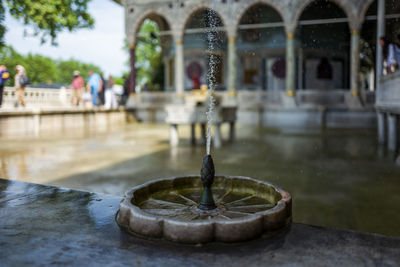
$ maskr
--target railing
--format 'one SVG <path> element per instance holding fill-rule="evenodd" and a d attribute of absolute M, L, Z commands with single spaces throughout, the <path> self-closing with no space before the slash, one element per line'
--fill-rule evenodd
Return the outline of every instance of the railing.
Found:
<path fill-rule="evenodd" d="M 395 72 L 381 77 L 379 81 L 380 83 L 379 90 L 377 91 L 376 102 L 377 117 L 378 133 L 378 140 L 380 144 L 386 144 L 389 151 L 399 151 L 399 144 L 398 140 L 399 132 L 398 123 L 400 116 L 400 72 Z"/>
<path fill-rule="evenodd" d="M 143 107 L 160 106 L 164 106 L 168 104 L 174 103 L 175 100 L 181 98 L 174 92 L 142 92 L 144 93 L 139 93 L 134 96 L 132 100 L 132 101 L 128 103 L 133 107 L 139 107 L 137 106 Z"/>
<path fill-rule="evenodd" d="M 349 93 L 348 90 L 323 91 L 319 90 L 306 90 L 297 92 L 296 97 L 297 103 L 302 106 L 307 107 L 313 107 L 317 105 L 320 106 L 330 107 L 334 106 L 338 107 L 342 107 L 346 106 L 346 95 Z"/>
<path fill-rule="evenodd" d="M 380 107 L 391 107 L 400 109 L 400 72 L 396 72 L 382 77 L 380 80 L 380 88 L 376 96 L 376 105 Z"/>
<path fill-rule="evenodd" d="M 298 108 L 318 108 L 322 107 L 331 108 L 345 108 L 350 106 L 351 92 L 345 89 L 339 90 L 302 90 L 296 91 L 295 99 Z M 272 90 L 270 91 L 261 91 L 239 90 L 234 104 L 240 109 L 257 109 L 261 107 L 284 107 L 284 103 L 285 91 Z M 179 95 L 173 92 L 146 92 L 137 94 L 130 103 L 130 107 L 137 108 L 154 108 L 161 109 L 170 104 L 177 103 L 181 103 L 191 101 L 196 94 L 190 92 L 186 92 L 182 95 Z M 362 101 L 366 107 L 372 107 L 375 102 L 375 92 L 362 92 L 361 97 Z M 228 101 L 233 98 L 229 96 L 229 92 L 224 91 L 224 92 L 219 91 L 215 93 L 220 97 L 223 106 L 228 103 L 232 104 L 233 103 Z"/>
<path fill-rule="evenodd" d="M 27 107 L 38 107 L 42 108 L 51 107 L 72 107 L 72 91 L 64 88 L 58 89 L 33 88 L 27 87 L 24 92 L 24 98 L 26 102 Z M 2 108 L 10 108 L 15 107 L 18 103 L 17 93 L 14 89 L 10 87 L 6 87 L 3 93 L 3 99 Z"/>
<path fill-rule="evenodd" d="M 347 108 L 350 96 L 350 90 L 300 90 L 296 92 L 295 100 L 298 107 L 309 108 L 327 107 L 330 108 Z M 24 93 L 24 97 L 28 107 L 42 108 L 53 107 L 67 108 L 72 106 L 72 90 L 63 88 L 59 89 L 27 88 Z M 151 109 L 163 109 L 166 105 L 191 101 L 196 98 L 196 94 L 189 92 L 179 95 L 174 92 L 143 92 L 135 95 L 128 103 L 128 107 Z M 285 96 L 285 91 L 261 91 L 239 90 L 233 104 L 240 109 L 257 109 L 261 107 L 283 107 L 284 103 L 283 99 Z M 400 103 L 400 73 L 389 75 L 384 77 L 384 84 L 383 88 L 378 96 L 377 103 L 384 102 Z M 8 87 L 4 89 L 3 98 L 3 108 L 13 108 L 18 101 L 16 91 L 12 88 Z M 365 106 L 372 106 L 375 102 L 375 92 L 363 92 L 362 97 Z M 218 91 L 216 93 L 221 100 L 222 105 L 228 104 L 232 106 L 232 98 L 227 91 Z"/>

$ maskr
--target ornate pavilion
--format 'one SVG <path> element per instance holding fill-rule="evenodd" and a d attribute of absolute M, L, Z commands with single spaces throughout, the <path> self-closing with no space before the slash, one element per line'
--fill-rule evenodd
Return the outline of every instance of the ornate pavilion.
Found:
<path fill-rule="evenodd" d="M 131 89 L 135 84 L 135 46 L 138 41 L 138 32 L 144 20 L 151 19 L 158 24 L 162 46 L 165 81 L 164 90 L 180 95 L 205 83 L 211 54 L 217 59 L 216 74 L 216 88 L 231 97 L 239 96 L 239 106 L 241 99 L 240 94 L 257 98 L 257 103 L 267 109 L 269 105 L 292 107 L 340 107 L 361 109 L 374 104 L 374 92 L 379 86 L 378 80 L 382 73 L 382 49 L 377 43 L 378 38 L 386 34 L 395 41 L 400 32 L 400 1 L 394 0 L 208 0 L 120 0 L 125 9 L 126 34 L 131 53 Z M 218 42 L 211 51 L 208 47 L 206 34 L 212 31 Z"/>

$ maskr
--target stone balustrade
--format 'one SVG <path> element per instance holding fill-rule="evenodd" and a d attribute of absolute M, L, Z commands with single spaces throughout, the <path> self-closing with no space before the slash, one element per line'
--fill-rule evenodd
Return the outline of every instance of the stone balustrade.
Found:
<path fill-rule="evenodd" d="M 339 90 L 301 90 L 296 92 L 296 99 L 297 107 L 302 108 L 317 107 L 350 108 L 351 104 L 349 100 L 351 92 L 345 89 Z M 179 95 L 174 92 L 145 92 L 136 94 L 129 102 L 129 106 L 136 108 L 155 108 L 176 103 L 182 103 L 188 100 L 194 93 L 189 92 Z M 252 108 L 260 106 L 271 105 L 271 106 L 278 105 L 284 108 L 284 104 L 285 92 L 281 91 L 261 91 L 239 90 L 234 103 L 240 108 Z M 375 92 L 363 92 L 362 97 L 364 104 L 364 106 L 371 107 L 375 104 Z M 222 105 L 227 105 L 232 102 L 228 101 L 232 98 L 227 91 L 217 91 L 216 93 L 222 100 Z"/>
<path fill-rule="evenodd" d="M 58 133 L 68 131 L 81 132 L 89 132 L 93 130 L 105 130 L 115 126 L 124 124 L 130 117 L 125 108 L 108 109 L 98 108 L 92 108 L 88 109 L 72 107 L 68 108 L 56 107 L 52 108 L 30 108 L 7 110 L 0 110 L 0 136 L 40 136 L 41 134 Z"/>
<path fill-rule="evenodd" d="M 26 107 L 22 108 L 14 108 L 18 102 L 16 91 L 10 87 L 6 87 L 3 93 L 3 104 L 0 110 L 0 135 L 4 136 L 29 135 L 37 136 L 42 133 L 57 132 L 62 132 L 68 129 L 87 131 L 93 129 L 101 129 L 116 125 L 125 123 L 129 116 L 124 108 L 111 109 L 97 108 L 85 108 L 72 106 L 72 90 L 63 88 L 59 89 L 31 88 L 29 87 L 25 89 L 24 96 L 26 103 Z"/>
<path fill-rule="evenodd" d="M 293 97 L 288 97 L 284 91 L 260 91 L 238 90 L 236 98 L 226 91 L 217 91 L 216 94 L 219 98 L 221 102 L 221 106 L 233 106 L 237 107 L 238 122 L 246 124 L 270 125 L 273 126 L 280 123 L 280 116 L 286 113 L 285 117 L 294 115 L 295 120 L 302 113 L 307 125 L 318 126 L 350 127 L 354 126 L 359 127 L 374 127 L 376 122 L 374 112 L 375 92 L 364 92 L 360 94 L 360 98 L 364 105 L 363 107 L 355 108 L 352 105 L 352 98 L 350 90 L 300 90 L 296 92 L 293 103 L 287 102 L 288 98 L 293 99 Z M 144 92 L 136 95 L 129 100 L 128 108 L 134 109 L 135 115 L 138 120 L 143 121 L 166 122 L 166 114 L 165 107 L 171 104 L 177 104 L 188 103 L 195 97 L 197 93 L 186 92 L 183 94 L 177 94 L 174 92 Z"/>
<path fill-rule="evenodd" d="M 399 108 L 400 106 L 400 71 L 395 73 L 394 73 L 384 76 L 382 76 L 380 82 L 381 86 L 379 91 L 377 92 L 376 99 L 376 106 L 380 108 L 387 107 L 395 107 Z"/>
<path fill-rule="evenodd" d="M 376 105 L 378 128 L 378 139 L 381 144 L 387 144 L 388 149 L 391 151 L 397 151 L 399 148 L 399 131 L 398 127 L 400 115 L 400 72 L 396 72 L 385 76 L 382 76 L 380 80 L 380 88 L 377 93 L 376 100 Z M 400 162 L 400 156 L 399 159 Z"/>
<path fill-rule="evenodd" d="M 63 88 L 59 89 L 33 88 L 26 87 L 24 94 L 24 98 L 27 104 L 27 107 L 37 108 L 58 107 L 72 107 L 72 90 Z M 6 87 L 3 93 L 3 99 L 2 108 L 13 108 L 18 102 L 17 95 L 15 89 L 11 87 Z"/>
<path fill-rule="evenodd" d="M 285 117 L 294 115 L 295 121 L 303 123 L 309 126 L 353 126 L 368 127 L 375 126 L 374 104 L 375 98 L 375 92 L 361 92 L 360 97 L 365 106 L 356 109 L 352 108 L 352 99 L 350 90 L 302 90 L 296 91 L 295 97 L 288 97 L 285 91 L 265 91 L 238 90 L 236 96 L 227 91 L 217 91 L 216 94 L 220 100 L 223 107 L 230 106 L 237 107 L 237 123 L 274 126 L 288 120 L 281 118 L 282 113 Z M 187 92 L 180 94 L 173 92 L 142 92 L 129 98 L 127 108 L 133 110 L 135 118 L 141 121 L 166 122 L 166 109 L 166 105 L 190 103 L 202 94 Z M 54 89 L 26 88 L 25 93 L 25 99 L 27 103 L 27 108 L 39 109 L 54 108 L 71 108 L 72 91 L 68 89 Z M 17 100 L 16 91 L 12 88 L 5 88 L 1 112 L 12 110 Z M 396 102 L 396 90 L 391 87 L 384 90 L 378 97 L 377 103 L 383 103 L 383 98 Z M 387 84 L 396 83 L 394 79 L 397 74 L 385 77 Z M 296 119 L 303 112 L 303 119 Z M 295 101 L 288 103 L 287 99 Z M 291 117 L 289 121 L 294 121 Z"/>
<path fill-rule="evenodd" d="M 301 90 L 296 92 L 296 102 L 298 107 L 309 108 L 326 107 L 341 108 L 345 108 L 350 106 L 349 100 L 350 96 L 349 90 L 332 90 L 328 91 L 322 90 Z M 24 93 L 24 97 L 28 107 L 71 107 L 72 99 L 72 90 L 63 88 L 57 89 L 32 88 L 27 87 Z M 193 95 L 190 91 L 178 96 L 175 92 L 144 92 L 135 95 L 129 102 L 129 106 L 141 109 L 162 109 L 167 105 L 186 102 Z M 240 90 L 237 93 L 237 97 L 233 103 L 242 109 L 258 108 L 264 106 L 282 106 L 284 104 L 285 92 L 279 91 L 262 91 Z M 3 108 L 9 108 L 13 107 L 17 101 L 16 91 L 10 87 L 6 87 L 3 94 Z M 362 95 L 366 107 L 374 105 L 374 92 L 367 92 Z M 232 98 L 227 91 L 215 93 L 222 99 L 222 105 L 230 105 Z M 384 90 L 382 97 L 396 102 L 392 95 L 399 91 L 390 88 Z M 389 83 L 396 82 L 390 74 L 387 79 Z M 395 97 L 400 99 L 400 95 Z M 377 99 L 378 102 L 383 100 Z"/>

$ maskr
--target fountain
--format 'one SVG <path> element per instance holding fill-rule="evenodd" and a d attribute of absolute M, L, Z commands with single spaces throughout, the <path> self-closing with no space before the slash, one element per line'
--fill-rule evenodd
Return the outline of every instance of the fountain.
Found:
<path fill-rule="evenodd" d="M 213 177 L 211 171 L 205 176 L 200 177 L 195 175 L 160 179 L 135 187 L 126 193 L 124 198 L 120 205 L 119 213 L 117 219 L 118 224 L 130 232 L 144 236 L 156 238 L 164 238 L 168 240 L 185 243 L 205 243 L 213 241 L 234 242 L 247 240 L 255 238 L 266 232 L 276 231 L 291 223 L 291 198 L 290 194 L 269 183 L 246 177 L 217 175 Z M 206 156 L 205 162 L 210 162 L 211 157 Z M 213 193 L 211 193 L 211 185 L 213 179 Z M 203 193 L 201 192 L 202 182 L 204 187 Z"/>
<path fill-rule="evenodd" d="M 149 237 L 158 238 L 163 238 L 173 241 L 185 243 L 204 243 L 213 241 L 234 242 L 252 239 L 264 233 L 279 230 L 290 224 L 291 220 L 291 197 L 289 193 L 269 183 L 246 177 L 232 176 L 215 176 L 214 164 L 211 155 L 206 155 L 203 160 L 200 177 L 196 175 L 161 179 L 138 186 L 127 192 L 121 203 L 117 220 L 118 224 L 130 232 Z M 213 185 L 213 194 L 211 189 Z"/>
<path fill-rule="evenodd" d="M 124 198 L 121 202 L 117 219 L 118 224 L 131 233 L 154 238 L 162 238 L 173 241 L 193 244 L 210 242 L 214 241 L 231 242 L 243 241 L 255 238 L 266 232 L 278 231 L 291 223 L 291 197 L 289 193 L 269 183 L 246 177 L 220 175 L 216 175 L 213 160 L 211 156 L 211 131 L 214 103 L 213 92 L 215 85 L 215 59 L 211 53 L 210 58 L 210 70 L 207 76 L 209 92 L 209 108 L 206 113 L 207 119 L 207 130 L 206 155 L 203 160 L 201 171 L 201 176 L 195 175 L 158 179 L 133 188 L 125 194 Z M 214 47 L 213 42 L 214 38 L 213 31 L 209 30 L 207 37 L 209 46 L 207 50 L 212 51 Z M 216 26 L 209 14 L 209 28 L 214 29 Z"/>

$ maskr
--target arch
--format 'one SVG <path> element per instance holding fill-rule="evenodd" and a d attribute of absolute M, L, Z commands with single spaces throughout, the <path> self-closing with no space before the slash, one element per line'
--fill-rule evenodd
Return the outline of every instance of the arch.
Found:
<path fill-rule="evenodd" d="M 352 9 L 352 17 L 349 21 L 350 27 L 353 32 L 353 30 L 360 31 L 365 20 L 365 15 L 366 17 L 367 12 L 374 1 L 375 0 L 365 0 L 363 1 L 357 3 L 359 4 L 354 3 L 354 7 Z"/>
<path fill-rule="evenodd" d="M 302 56 L 299 66 L 302 66 L 298 78 L 299 87 L 309 89 L 342 89 L 350 86 L 350 71 L 349 73 L 351 59 L 350 55 L 351 39 L 350 30 L 352 25 L 346 21 L 340 20 L 335 23 L 319 23 L 308 25 L 300 25 L 297 23 L 297 31 L 301 46 Z M 306 1 L 302 3 L 304 7 L 297 20 L 313 20 L 342 18 L 350 21 L 349 15 L 344 8 L 336 3 L 340 0 L 318 0 Z"/>
<path fill-rule="evenodd" d="M 188 6 L 189 11 L 182 20 L 180 26 L 180 34 L 186 51 L 192 51 L 185 56 L 184 65 L 185 70 L 184 77 L 185 90 L 190 89 L 199 89 L 201 84 L 208 84 L 212 81 L 215 88 L 224 89 L 226 82 L 226 63 L 227 33 L 227 29 L 219 30 L 214 30 L 210 28 L 206 31 L 196 31 L 196 29 L 203 29 L 207 27 L 223 27 L 227 25 L 227 21 L 219 11 L 207 5 Z M 194 72 L 189 69 L 201 69 L 201 71 Z M 208 19 L 210 15 L 215 19 Z M 184 32 L 189 29 L 194 31 Z M 214 62 L 212 65 L 210 62 Z"/>
<path fill-rule="evenodd" d="M 381 36 L 377 36 L 377 20 L 364 20 L 364 18 L 360 28 L 360 37 L 362 41 L 361 46 L 361 52 L 364 56 L 360 60 L 360 72 L 362 79 L 362 87 L 372 90 L 376 89 L 377 80 L 376 78 L 378 73 L 381 73 L 382 64 L 377 63 L 381 61 L 384 56 L 377 40 Z M 397 36 L 400 32 L 399 28 L 400 20 L 396 19 L 385 19 L 385 36 L 395 41 L 397 40 Z M 360 8 L 360 12 L 363 16 L 373 16 L 378 15 L 378 0 L 367 0 Z M 400 12 L 400 3 L 396 0 L 387 0 L 385 3 L 385 15 L 396 13 Z"/>
<path fill-rule="evenodd" d="M 286 42 L 285 25 L 283 13 L 284 9 L 278 8 L 269 1 L 250 1 L 251 3 L 243 3 L 238 10 L 236 22 L 237 40 L 240 45 L 237 50 L 240 62 L 238 70 L 241 74 L 238 81 L 240 87 L 255 90 L 284 90 L 286 87 L 285 83 L 286 81 L 285 60 Z M 250 24 L 263 24 L 265 23 L 273 23 L 273 27 L 257 28 L 259 27 L 252 28 Z M 279 66 L 279 71 L 284 70 L 278 75 L 276 75 L 274 66 Z M 241 25 L 249 25 L 251 27 L 241 28 Z"/>
<path fill-rule="evenodd" d="M 172 23 L 171 19 L 160 12 L 153 10 L 148 10 L 145 12 L 137 18 L 129 33 L 129 34 L 133 36 L 132 40 L 135 44 L 137 38 L 136 37 L 137 34 L 139 30 L 145 19 L 149 19 L 155 21 L 158 25 L 159 29 L 161 30 L 171 29 Z M 160 25 L 161 21 L 167 22 L 166 23 L 166 25 Z M 166 26 L 166 29 L 164 28 L 161 26 Z"/>
<path fill-rule="evenodd" d="M 398 18 L 385 18 L 385 28 L 386 33 L 390 33 L 394 36 L 400 34 L 399 26 L 400 24 L 400 19 Z M 396 14 L 400 13 L 400 1 L 396 0 L 386 0 L 385 3 L 385 16 L 387 15 Z M 363 11 L 363 16 L 376 15 L 377 17 L 378 9 L 377 11 L 378 5 L 378 0 L 368 0 L 368 4 L 363 5 L 362 13 Z M 369 23 L 372 21 L 363 21 L 362 27 L 365 24 Z M 376 21 L 375 19 L 374 23 L 376 26 Z M 394 26 L 393 25 L 393 24 L 398 24 Z M 364 30 L 363 27 L 360 29 Z"/>
<path fill-rule="evenodd" d="M 220 16 L 214 10 L 208 9 L 201 9 L 197 11 L 193 13 L 193 14 L 184 26 L 185 30 L 187 29 L 198 28 L 215 27 L 219 27 L 224 26 L 223 22 Z M 207 25 L 206 19 L 210 17 L 210 16 L 214 17 L 215 20 L 213 20 L 209 21 L 210 25 Z"/>
<path fill-rule="evenodd" d="M 285 18 L 284 14 L 281 9 L 276 6 L 273 1 L 259 0 L 249 0 L 251 1 L 246 1 L 241 7 L 236 15 L 236 17 L 234 23 L 234 27 L 236 30 L 240 22 L 243 17 L 249 10 L 255 6 L 260 5 L 265 5 L 271 8 L 279 14 L 281 18 L 282 22 L 285 22 Z"/>
<path fill-rule="evenodd" d="M 392 11 L 394 15 L 395 14 L 399 13 L 400 9 L 400 2 L 399 2 L 395 0 L 388 0 L 390 1 L 385 1 L 385 7 L 386 5 L 385 11 L 386 15 L 392 14 Z M 361 9 L 364 13 L 365 14 L 369 13 L 370 9 L 371 7 L 372 9 L 374 4 L 377 5 L 377 0 L 365 0 L 365 3 L 360 7 Z M 389 11 L 390 9 L 391 11 L 391 12 Z"/>
<path fill-rule="evenodd" d="M 221 19 L 223 26 L 228 25 L 229 18 L 223 15 L 224 13 L 217 9 L 212 5 L 208 4 L 202 4 L 200 5 L 190 6 L 187 11 L 185 15 L 182 19 L 180 25 L 180 29 L 178 30 L 179 36 L 179 38 L 183 39 L 184 32 L 188 23 L 193 15 L 200 11 L 205 10 L 210 10 L 214 12 Z"/>
<path fill-rule="evenodd" d="M 375 1 L 376 0 L 367 0 L 363 2 L 360 5 L 360 11 L 362 12 L 358 12 L 360 16 L 361 15 L 364 18 L 367 13 L 367 11 L 368 11 L 371 6 L 372 8 L 372 6 Z"/>
<path fill-rule="evenodd" d="M 324 1 L 332 3 L 338 6 L 346 15 L 346 16 L 349 20 L 349 27 L 350 25 L 350 20 L 353 18 L 352 13 L 352 5 L 350 1 L 346 0 L 326 0 Z M 295 11 L 294 16 L 294 20 L 296 24 L 297 25 L 301 16 L 308 7 L 314 2 L 318 1 L 320 0 L 303 0 L 305 1 L 301 2 Z"/>
<path fill-rule="evenodd" d="M 159 12 L 157 8 L 153 8 L 142 10 L 138 9 L 137 11 L 138 16 L 129 21 L 127 25 L 130 28 L 127 28 L 129 44 L 134 49 L 131 55 L 131 64 L 140 63 L 136 60 L 137 54 L 142 48 L 142 39 L 138 35 L 146 20 L 150 20 L 157 25 L 159 31 L 171 30 L 172 23 L 170 17 L 164 15 L 163 13 Z M 157 88 L 166 89 L 166 81 L 163 79 L 165 66 L 164 61 L 165 52 L 169 50 L 172 43 L 170 35 L 158 35 L 159 45 L 161 47 L 160 58 L 157 64 L 143 69 L 149 69 L 152 71 L 144 73 L 139 71 L 132 73 L 134 76 L 138 86 L 146 83 L 139 78 L 147 77 L 148 86 Z M 131 68 L 137 69 L 144 68 L 140 64 L 135 67 L 131 66 Z M 133 56 L 133 63 L 132 63 L 132 54 Z M 142 77 L 140 73 L 144 74 Z"/>

